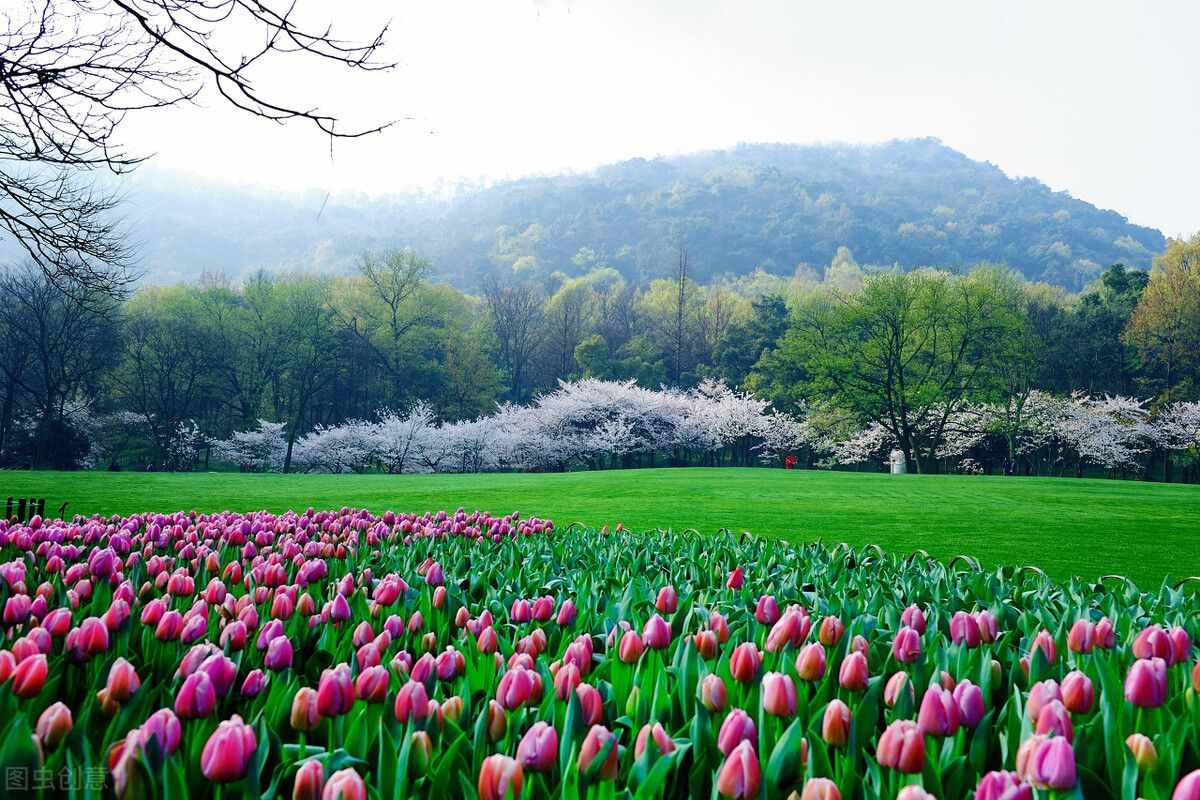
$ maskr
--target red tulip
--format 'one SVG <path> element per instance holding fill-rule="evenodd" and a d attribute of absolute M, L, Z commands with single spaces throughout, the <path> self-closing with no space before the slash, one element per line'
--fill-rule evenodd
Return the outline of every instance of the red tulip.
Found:
<path fill-rule="evenodd" d="M 239 780 L 244 776 L 257 748 L 257 742 L 254 732 L 249 726 L 244 724 L 240 716 L 234 715 L 228 720 L 221 722 L 205 744 L 201 756 L 201 768 L 205 778 L 217 783 L 227 783 Z"/>
<path fill-rule="evenodd" d="M 1062 737 L 1072 742 L 1074 732 L 1069 713 L 1061 701 L 1053 700 L 1042 707 L 1037 718 L 1035 729 L 1038 734 L 1052 734 Z"/>
<path fill-rule="evenodd" d="M 927 623 L 925 614 L 921 608 L 915 605 L 910 605 L 902 611 L 900 619 L 901 625 L 915 629 L 920 634 L 924 634 Z"/>
<path fill-rule="evenodd" d="M 618 767 L 618 749 L 612 733 L 605 727 L 597 724 L 591 726 L 580 748 L 577 766 L 580 773 L 588 773 L 593 766 L 602 750 L 611 742 L 608 754 L 603 762 L 595 765 L 595 776 L 602 780 L 611 780 L 616 778 Z"/>
<path fill-rule="evenodd" d="M 1168 633 L 1159 625 L 1151 625 L 1142 630 L 1136 637 L 1132 646 L 1133 655 L 1138 659 L 1161 658 L 1170 663 L 1174 656 L 1174 646 Z"/>
<path fill-rule="evenodd" d="M 694 643 L 698 653 L 704 660 L 710 660 L 716 657 L 719 647 L 718 639 L 714 631 L 710 630 L 701 630 L 694 635 Z"/>
<path fill-rule="evenodd" d="M 749 741 L 743 741 L 727 755 L 726 759 L 719 771 L 716 783 L 717 790 L 724 797 L 739 799 L 758 797 L 761 780 L 761 773 L 758 757 Z"/>
<path fill-rule="evenodd" d="M 117 703 L 124 703 L 137 692 L 140 687 L 140 680 L 132 664 L 123 657 L 119 657 L 114 662 L 109 671 L 106 687 L 109 699 Z"/>
<path fill-rule="evenodd" d="M 480 800 L 504 800 L 509 797 L 520 797 L 524 778 L 521 764 L 506 755 L 495 754 L 483 759 L 477 786 Z"/>
<path fill-rule="evenodd" d="M 950 633 L 952 642 L 973 649 L 981 643 L 982 637 L 977 621 L 973 616 L 963 611 L 958 611 L 953 616 L 950 622 Z"/>
<path fill-rule="evenodd" d="M 736 647 L 731 654 L 729 666 L 732 677 L 737 681 L 743 683 L 749 683 L 755 680 L 762 661 L 762 658 L 753 642 L 744 642 Z"/>
<path fill-rule="evenodd" d="M 764 595 L 759 597 L 756 606 L 755 616 L 757 621 L 761 624 L 766 625 L 774 625 L 779 619 L 781 615 L 778 605 L 774 597 L 769 595 Z"/>
<path fill-rule="evenodd" d="M 673 614 L 677 610 L 678 604 L 678 596 L 674 586 L 668 585 L 661 588 L 656 596 L 655 606 L 658 611 L 663 614 Z"/>
<path fill-rule="evenodd" d="M 740 590 L 744 584 L 744 573 L 742 567 L 735 567 L 729 574 L 726 583 L 727 588 L 735 590 Z"/>
<path fill-rule="evenodd" d="M 1053 700 L 1062 700 L 1060 689 L 1056 681 L 1049 679 L 1033 685 L 1030 690 L 1026 704 L 1026 716 L 1031 721 L 1036 721 L 1043 706 Z"/>
<path fill-rule="evenodd" d="M 595 687 L 585 683 L 580 683 L 576 688 L 576 695 L 578 699 L 585 723 L 589 725 L 595 725 L 603 719 L 603 701 L 599 692 Z"/>
<path fill-rule="evenodd" d="M 1079 619 L 1072 626 L 1068 634 L 1067 643 L 1068 649 L 1072 652 L 1082 654 L 1089 653 L 1093 648 L 1095 633 L 1095 625 L 1089 621 L 1084 619 Z"/>
<path fill-rule="evenodd" d="M 403 724 L 408 722 L 410 718 L 418 721 L 427 718 L 429 711 L 429 699 L 423 683 L 410 680 L 401 687 L 397 694 L 394 706 L 394 714 L 397 720 Z"/>
<path fill-rule="evenodd" d="M 974 795 L 974 800 L 1033 800 L 1032 787 L 1022 782 L 1020 776 L 1013 772 L 999 771 L 991 771 L 982 776 L 976 788 Z"/>
<path fill-rule="evenodd" d="M 841 619 L 835 616 L 826 616 L 822 621 L 818 633 L 818 640 L 827 647 L 832 647 L 838 643 L 844 634 L 845 626 Z"/>
<path fill-rule="evenodd" d="M 531 670 L 523 668 L 509 669 L 501 678 L 496 693 L 496 699 L 505 710 L 512 710 L 522 707 L 529 701 L 534 690 L 535 678 L 537 674 Z"/>
<path fill-rule="evenodd" d="M 1157 763 L 1157 751 L 1151 739 L 1141 733 L 1133 733 L 1126 738 L 1126 745 L 1133 757 L 1140 770 L 1147 772 L 1153 771 Z"/>
<path fill-rule="evenodd" d="M 910 700 L 915 700 L 915 693 L 907 674 L 903 672 L 896 672 L 889 678 L 884 690 L 884 697 L 885 703 L 889 708 L 894 707 L 899 700 L 902 694 L 906 692 Z"/>

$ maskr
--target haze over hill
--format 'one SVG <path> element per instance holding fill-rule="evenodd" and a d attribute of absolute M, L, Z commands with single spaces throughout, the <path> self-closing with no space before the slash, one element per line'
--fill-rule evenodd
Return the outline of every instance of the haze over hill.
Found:
<path fill-rule="evenodd" d="M 871 145 L 756 144 L 688 155 L 626 161 L 579 174 L 527 178 L 440 194 L 328 197 L 320 191 L 292 194 L 230 187 L 154 170 L 139 174 L 128 188 L 124 212 L 139 246 L 146 282 L 167 283 L 194 279 L 207 270 L 239 278 L 256 269 L 343 271 L 366 249 L 410 245 L 433 260 L 435 275 L 470 291 L 491 272 L 537 278 L 559 271 L 573 275 L 607 264 L 637 283 L 671 273 L 677 246 L 688 247 L 693 277 L 703 281 L 762 269 L 785 276 L 806 265 L 819 274 L 842 246 L 849 247 L 859 264 L 964 268 L 980 262 L 1006 263 L 1027 277 L 1078 290 L 1114 262 L 1145 268 L 1166 243 L 1163 234 L 1029 178 L 1013 179 L 991 164 L 972 160 L 932 138 Z"/>

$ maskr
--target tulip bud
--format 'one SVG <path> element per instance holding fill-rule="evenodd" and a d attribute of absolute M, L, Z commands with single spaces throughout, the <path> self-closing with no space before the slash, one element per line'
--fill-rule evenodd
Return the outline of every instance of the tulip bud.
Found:
<path fill-rule="evenodd" d="M 958 707 L 960 723 L 970 729 L 974 729 L 981 721 L 986 712 L 985 704 L 981 689 L 968 680 L 964 680 L 953 689 L 953 697 Z"/>
<path fill-rule="evenodd" d="M 906 693 L 910 702 L 915 701 L 915 693 L 907 674 L 903 672 L 896 672 L 889 678 L 884 690 L 884 699 L 887 707 L 892 708 L 900 701 L 902 694 Z"/>
<path fill-rule="evenodd" d="M 724 682 L 718 675 L 709 673 L 700 681 L 700 699 L 703 706 L 709 711 L 714 713 L 722 711 L 725 707 L 727 700 L 727 692 Z"/>
<path fill-rule="evenodd" d="M 1153 771 L 1157 763 L 1157 751 L 1152 741 L 1145 735 L 1138 733 L 1133 733 L 1126 738 L 1126 744 L 1140 770 L 1147 772 Z"/>
<path fill-rule="evenodd" d="M 523 769 L 533 772 L 548 772 L 553 768 L 558 754 L 558 740 L 556 731 L 550 724 L 544 721 L 538 721 L 533 724 L 521 740 L 517 749 L 517 759 Z"/>
<path fill-rule="evenodd" d="M 776 672 L 768 672 L 763 677 L 761 685 L 761 700 L 764 711 L 772 716 L 790 716 L 795 714 L 797 699 L 796 688 L 790 676 Z"/>
<path fill-rule="evenodd" d="M 1157 708 L 1165 703 L 1167 691 L 1167 665 L 1163 658 L 1154 658 L 1136 660 L 1129 669 L 1124 686 L 1124 693 L 1128 702 L 1142 708 Z"/>
<path fill-rule="evenodd" d="M 208 672 L 198 670 L 186 678 L 178 691 L 175 702 L 175 712 L 180 718 L 185 720 L 205 717 L 212 713 L 215 708 L 217 697 L 216 691 Z"/>
<path fill-rule="evenodd" d="M 201 756 L 201 766 L 204 776 L 211 781 L 218 783 L 227 783 L 239 780 L 244 776 L 257 748 L 256 736 L 250 726 L 244 724 L 240 716 L 234 715 L 228 720 L 221 722 L 205 744 Z"/>
<path fill-rule="evenodd" d="M 508 756 L 497 754 L 486 757 L 482 762 L 477 787 L 480 800 L 504 800 L 509 797 L 520 797 L 524 778 L 521 764 Z"/>
<path fill-rule="evenodd" d="M 761 780 L 761 773 L 758 757 L 750 741 L 742 741 L 728 754 L 717 776 L 716 787 L 719 793 L 724 797 L 740 800 L 744 798 L 753 798 L 758 796 Z"/>
<path fill-rule="evenodd" d="M 612 780 L 616 777 L 619 764 L 618 760 L 619 756 L 614 735 L 606 727 L 597 724 L 591 726 L 580 748 L 577 766 L 580 773 L 602 780 Z M 598 760 L 599 754 L 611 743 L 603 763 Z"/>
<path fill-rule="evenodd" d="M 839 685 L 844 689 L 852 691 L 862 691 L 867 689 L 869 680 L 869 670 L 866 657 L 860 652 L 855 651 L 850 653 L 843 661 L 839 671 Z"/>
<path fill-rule="evenodd" d="M 743 741 L 748 741 L 753 744 L 757 739 L 757 730 L 753 721 L 745 711 L 739 708 L 733 708 L 726 717 L 719 730 L 717 740 L 719 750 L 727 756 Z"/>
<path fill-rule="evenodd" d="M 719 646 L 716 634 L 710 630 L 701 630 L 694 635 L 694 643 L 698 653 L 703 660 L 710 660 L 716 657 Z"/>
<path fill-rule="evenodd" d="M 636 663 L 640 658 L 644 649 L 643 643 L 641 638 L 636 631 L 629 630 L 625 632 L 620 641 L 618 649 L 618 658 L 623 663 L 629 664 Z"/>
<path fill-rule="evenodd" d="M 1063 704 L 1072 714 L 1085 714 L 1091 711 L 1094 698 L 1094 690 L 1092 682 L 1087 675 L 1079 671 L 1074 671 L 1067 674 L 1062 681 L 1061 694 Z"/>
<path fill-rule="evenodd" d="M 123 657 L 118 657 L 110 669 L 106 685 L 109 699 L 119 704 L 125 703 L 140 687 L 140 680 L 132 664 Z"/>
<path fill-rule="evenodd" d="M 904 773 L 913 774 L 922 772 L 925 760 L 925 742 L 921 731 L 917 724 L 909 720 L 898 720 L 891 723 L 880 737 L 876 751 L 876 759 L 880 765 Z"/>
<path fill-rule="evenodd" d="M 938 737 L 953 736 L 960 725 L 958 706 L 952 694 L 939 686 L 931 686 L 924 695 L 918 715 L 918 726 L 923 734 Z"/>
<path fill-rule="evenodd" d="M 409 770 L 411 775 L 416 776 L 423 775 L 427 772 L 432 759 L 433 747 L 429 734 L 424 731 L 415 731 L 410 738 L 410 753 Z M 437 588 L 444 590 L 444 586 Z"/>
<path fill-rule="evenodd" d="M 315 729 L 318 725 L 321 718 L 318 708 L 318 693 L 310 687 L 301 687 L 293 697 L 290 720 L 292 726 L 295 730 L 306 732 Z"/>
<path fill-rule="evenodd" d="M 911 664 L 921 657 L 922 649 L 920 634 L 914 627 L 904 626 L 898 631 L 893 641 L 892 652 L 897 661 L 904 664 Z"/>
<path fill-rule="evenodd" d="M 842 700 L 835 699 L 830 701 L 825 710 L 822 723 L 822 737 L 826 743 L 833 747 L 840 747 L 845 746 L 848 740 L 851 720 L 851 713 L 849 708 Z"/>
<path fill-rule="evenodd" d="M 324 783 L 324 769 L 322 763 L 317 759 L 310 759 L 302 763 L 296 774 L 293 787 L 292 800 L 320 800 Z"/>
<path fill-rule="evenodd" d="M 326 783 L 322 795 L 322 800 L 366 800 L 367 792 L 364 780 L 353 768 L 346 768 L 333 773 Z"/>
<path fill-rule="evenodd" d="M 45 655 L 40 653 L 28 657 L 19 662 L 13 670 L 11 678 L 11 690 L 18 698 L 27 699 L 33 697 L 40 693 L 48 676 L 48 663 Z"/>
<path fill-rule="evenodd" d="M 810 778 L 805 784 L 799 800 L 841 800 L 841 795 L 836 783 L 827 778 Z M 897 800 L 914 800 L 911 798 L 905 798 L 904 789 L 897 796 Z M 908 789 L 919 787 L 904 787 Z"/>
<path fill-rule="evenodd" d="M 1041 742 L 1033 754 L 1031 760 L 1027 765 L 1027 773 L 1029 781 L 1037 786 L 1050 789 L 1068 789 L 1074 787 L 1077 779 L 1075 756 L 1071 745 L 1068 740 L 1062 737 L 1055 736 Z"/>
<path fill-rule="evenodd" d="M 72 712 L 63 702 L 56 702 L 45 709 L 37 720 L 36 729 L 37 736 L 44 748 L 51 749 L 57 746 L 73 728 Z"/>
<path fill-rule="evenodd" d="M 750 683 L 755 679 L 762 662 L 762 658 L 754 644 L 750 642 L 744 642 L 736 647 L 731 655 L 729 665 L 730 671 L 733 679 L 741 683 Z"/>
<path fill-rule="evenodd" d="M 824 647 L 819 643 L 810 643 L 802 648 L 796 658 L 795 666 L 797 673 L 801 680 L 816 682 L 821 680 L 825 673 L 827 661 Z"/>
<path fill-rule="evenodd" d="M 675 742 L 660 724 L 655 722 L 644 725 L 640 730 L 635 740 L 634 755 L 635 760 L 641 758 L 652 739 L 659 752 L 664 755 L 673 752 L 676 748 Z"/>

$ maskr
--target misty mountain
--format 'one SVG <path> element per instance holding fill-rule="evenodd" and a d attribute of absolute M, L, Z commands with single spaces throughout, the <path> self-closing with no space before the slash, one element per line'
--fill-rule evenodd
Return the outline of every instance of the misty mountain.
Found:
<path fill-rule="evenodd" d="M 558 271 L 573 275 L 607 264 L 636 282 L 670 274 L 679 244 L 688 248 L 693 277 L 703 281 L 762 269 L 786 276 L 805 264 L 819 274 L 842 245 L 850 248 L 858 264 L 963 267 L 980 262 L 1004 262 L 1029 278 L 1079 290 L 1114 261 L 1145 268 L 1166 243 L 1163 234 L 1028 178 L 1012 179 L 994 165 L 973 160 L 932 138 L 863 146 L 762 144 L 681 156 L 625 161 L 584 173 L 522 179 L 434 194 L 399 194 L 378 198 L 309 192 L 292 194 L 232 187 L 147 169 L 126 186 L 125 220 L 140 252 L 146 282 L 165 283 L 194 279 L 206 270 L 239 277 L 257 269 L 343 271 L 366 249 L 408 245 L 431 258 L 438 276 L 467 290 L 477 287 L 483 275 L 495 271 L 537 278 Z"/>

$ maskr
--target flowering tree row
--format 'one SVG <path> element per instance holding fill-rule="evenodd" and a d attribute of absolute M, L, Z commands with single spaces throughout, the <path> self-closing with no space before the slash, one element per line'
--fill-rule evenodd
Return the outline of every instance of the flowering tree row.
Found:
<path fill-rule="evenodd" d="M 881 463 L 898 443 L 883 421 L 863 425 L 835 408 L 813 406 L 800 417 L 773 411 L 767 402 L 708 381 L 689 392 L 645 389 L 632 381 L 585 380 L 566 384 L 528 405 L 502 405 L 495 414 L 464 422 L 439 423 L 431 407 L 419 403 L 406 413 L 384 412 L 378 419 L 318 428 L 297 440 L 292 462 L 307 470 L 337 472 L 379 469 L 390 472 L 477 471 L 504 469 L 546 470 L 662 463 L 718 464 L 756 459 L 775 464 L 787 453 L 806 452 L 813 466 L 844 466 Z M 940 440 L 931 447 L 950 468 L 966 472 L 980 471 L 988 459 L 1042 473 L 1056 473 L 1089 465 L 1109 471 L 1139 471 L 1152 451 L 1175 453 L 1194 459 L 1200 444 L 1200 402 L 1176 402 L 1151 413 L 1144 402 L 1132 397 L 1055 396 L 1037 390 L 1003 404 L 968 404 L 947 413 Z M 261 421 L 258 428 L 214 444 L 217 457 L 251 470 L 280 470 L 287 442 L 283 424 Z M 179 439 L 193 443 L 194 429 L 183 428 Z"/>

